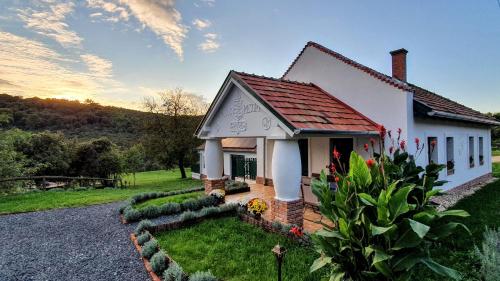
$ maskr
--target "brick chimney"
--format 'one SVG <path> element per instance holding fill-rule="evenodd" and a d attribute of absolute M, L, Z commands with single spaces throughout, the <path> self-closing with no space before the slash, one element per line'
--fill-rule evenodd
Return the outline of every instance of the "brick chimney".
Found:
<path fill-rule="evenodd" d="M 406 82 L 407 78 L 406 61 L 406 56 L 408 52 L 406 49 L 402 48 L 401 49 L 395 50 L 390 52 L 390 53 L 392 57 L 392 76 L 402 81 Z"/>

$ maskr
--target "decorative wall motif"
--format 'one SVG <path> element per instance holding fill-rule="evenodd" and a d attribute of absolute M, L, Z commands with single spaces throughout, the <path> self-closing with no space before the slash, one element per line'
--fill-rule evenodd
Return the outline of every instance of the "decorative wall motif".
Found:
<path fill-rule="evenodd" d="M 271 118 L 267 117 L 264 117 L 262 120 L 262 126 L 265 130 L 269 130 L 271 127 Z"/>
<path fill-rule="evenodd" d="M 232 120 L 230 123 L 230 131 L 237 134 L 237 135 L 247 130 L 248 126 L 247 122 L 244 115 L 256 112 L 261 112 L 260 106 L 254 103 L 244 104 L 242 98 L 242 94 L 236 94 L 232 102 L 230 112 L 231 112 Z"/>

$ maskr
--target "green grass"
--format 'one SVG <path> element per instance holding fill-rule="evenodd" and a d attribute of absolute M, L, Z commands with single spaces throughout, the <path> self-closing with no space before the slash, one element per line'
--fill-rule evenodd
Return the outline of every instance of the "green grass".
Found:
<path fill-rule="evenodd" d="M 483 234 L 485 227 L 496 228 L 500 226 L 500 179 L 477 191 L 474 195 L 463 199 L 456 204 L 452 209 L 462 209 L 468 211 L 472 216 L 462 219 L 462 223 L 466 225 L 472 233 L 470 237 L 466 232 L 462 231 L 455 234 L 438 248 L 431 251 L 436 260 L 444 265 L 455 269 L 463 274 L 463 280 L 481 280 L 477 272 L 479 268 L 479 262 L 473 253 L 474 245 L 480 246 L 482 242 Z M 441 277 L 431 273 L 427 270 L 421 270 L 418 275 L 420 280 L 446 280 Z M 493 172 L 495 177 L 500 177 L 500 163 L 493 163 Z"/>
<path fill-rule="evenodd" d="M 140 209 L 144 208 L 148 206 L 154 205 L 158 206 L 162 205 L 166 203 L 181 203 L 187 200 L 188 199 L 195 199 L 199 198 L 204 195 L 204 192 L 191 192 L 193 193 L 188 193 L 171 196 L 166 197 L 162 197 L 154 199 L 148 200 L 144 202 L 134 205 L 135 208 Z"/>
<path fill-rule="evenodd" d="M 180 179 L 180 170 L 164 171 L 155 171 L 139 173 L 136 176 L 136 186 L 123 189 L 99 189 L 83 191 L 39 192 L 30 192 L 22 194 L 15 194 L 0 197 L 0 214 L 27 212 L 60 208 L 84 206 L 124 200 L 135 194 L 145 192 L 170 191 L 194 187 L 202 185 L 201 181 L 190 179 L 190 172 L 187 179 Z M 132 177 L 128 176 L 124 178 L 130 182 Z"/>
<path fill-rule="evenodd" d="M 500 156 L 500 150 L 493 150 L 492 153 L 493 156 Z"/>
<path fill-rule="evenodd" d="M 318 274 L 309 274 L 309 267 L 318 255 L 311 247 L 304 247 L 295 242 L 280 235 L 268 233 L 254 226 L 240 221 L 236 217 L 211 219 L 187 228 L 155 234 L 161 246 L 174 260 L 180 264 L 187 273 L 193 273 L 197 271 L 205 271 L 209 270 L 217 277 L 224 280 L 239 281 L 262 280 L 277 280 L 276 262 L 271 250 L 277 243 L 284 245 L 287 250 L 285 258 L 283 273 L 283 279 L 288 281 L 319 280 Z"/>

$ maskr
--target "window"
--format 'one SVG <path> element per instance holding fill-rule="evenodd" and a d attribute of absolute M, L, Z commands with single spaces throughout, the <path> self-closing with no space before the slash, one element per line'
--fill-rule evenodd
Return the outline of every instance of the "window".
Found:
<path fill-rule="evenodd" d="M 483 137 L 479 137 L 478 141 L 479 143 L 479 165 L 483 165 L 484 163 L 484 154 L 483 141 Z"/>
<path fill-rule="evenodd" d="M 469 166 L 470 168 L 474 167 L 474 137 L 470 136 L 472 137 L 469 137 Z"/>
<path fill-rule="evenodd" d="M 453 137 L 448 137 L 446 138 L 446 142 L 447 168 L 447 174 L 450 175 L 454 174 L 454 141 Z"/>
<path fill-rule="evenodd" d="M 300 153 L 301 158 L 302 176 L 309 176 L 309 168 L 308 145 L 308 139 L 299 139 L 298 142 Z"/>
<path fill-rule="evenodd" d="M 429 164 L 433 163 L 437 164 L 438 162 L 438 148 L 437 137 L 428 137 L 428 146 L 427 144 L 428 150 L 428 158 Z"/>

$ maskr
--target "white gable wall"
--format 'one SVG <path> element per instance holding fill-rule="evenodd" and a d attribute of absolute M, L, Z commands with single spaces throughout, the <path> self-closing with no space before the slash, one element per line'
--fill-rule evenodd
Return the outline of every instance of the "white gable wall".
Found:
<path fill-rule="evenodd" d="M 385 126 L 388 129 L 395 131 L 399 128 L 403 129 L 403 137 L 407 138 L 407 132 L 411 123 L 407 116 L 412 116 L 412 112 L 408 112 L 412 107 L 412 94 L 396 88 L 380 80 L 313 47 L 308 47 L 299 58 L 284 78 L 304 82 L 312 82 L 374 121 Z"/>

